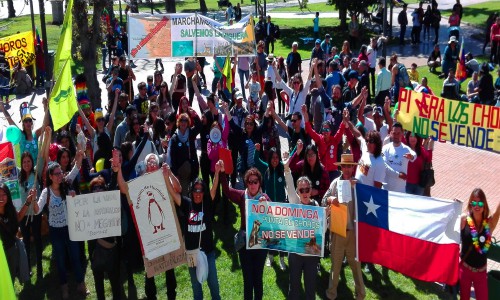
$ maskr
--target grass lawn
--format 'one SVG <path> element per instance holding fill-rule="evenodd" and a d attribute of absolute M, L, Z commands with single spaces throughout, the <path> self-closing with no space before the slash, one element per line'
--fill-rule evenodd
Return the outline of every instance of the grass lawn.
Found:
<path fill-rule="evenodd" d="M 183 1 L 176 1 L 176 12 L 189 12 L 200 11 L 200 5 L 199 0 L 187 0 Z M 217 0 L 205 0 L 207 7 L 209 11 L 218 11 L 222 9 L 219 9 Z M 164 1 L 160 2 L 154 2 L 153 5 L 154 12 L 157 13 L 157 11 L 164 13 L 166 12 L 165 6 L 165 2 Z M 139 4 L 139 12 L 151 13 L 151 8 L 150 4 L 143 0 L 143 3 Z M 239 6 L 254 6 L 254 4 L 249 0 L 245 3 Z M 115 3 L 114 8 L 115 12 L 119 12 L 119 5 Z M 122 10 L 125 11 L 126 5 L 123 1 L 122 4 Z M 233 5 L 236 6 L 237 1 L 233 1 Z M 226 9 L 225 5 L 222 10 Z"/>
<path fill-rule="evenodd" d="M 337 11 L 335 6 L 334 5 L 330 5 L 325 2 L 326 3 L 319 3 L 307 4 L 307 7 L 301 10 L 298 5 L 294 6 L 273 8 L 270 12 L 302 12 L 306 13 L 315 12 L 320 12 L 320 18 L 322 23 L 323 19 L 321 19 L 321 12 L 333 12 Z"/>
<path fill-rule="evenodd" d="M 8 36 L 15 34 L 19 32 L 31 31 L 31 19 L 29 15 L 24 16 L 8 19 L 0 19 L 0 38 Z M 61 31 L 61 26 L 57 25 L 53 25 L 50 23 L 52 20 L 52 15 L 46 15 L 46 24 L 47 38 L 48 42 L 47 45 L 49 50 L 56 50 Z M 41 36 L 40 21 L 39 15 L 35 15 L 35 25 L 38 29 Z"/>
<path fill-rule="evenodd" d="M 485 27 L 486 21 L 491 14 L 500 11 L 500 1 L 490 1 L 486 2 L 481 3 L 463 7 L 464 9 L 463 17 L 462 21 L 463 21 L 482 28 Z M 442 15 L 448 17 L 451 15 L 451 10 L 442 11 Z"/>
<path fill-rule="evenodd" d="M 214 223 L 214 237 L 217 245 L 216 254 L 217 258 L 216 262 L 221 295 L 222 299 L 241 299 L 243 292 L 243 281 L 238 258 L 233 249 L 233 237 L 239 227 L 239 210 L 231 204 L 229 210 L 230 221 L 234 221 L 234 225 L 226 225 L 221 222 Z M 413 280 L 389 270 L 387 278 L 382 275 L 382 269 L 378 266 L 377 271 L 372 274 L 363 275 L 368 299 L 437 299 L 450 298 L 435 284 Z M 45 276 L 40 282 L 36 282 L 36 276 L 32 276 L 32 281 L 23 287 L 16 282 L 15 289 L 19 298 L 32 300 L 43 299 L 58 299 L 60 295 L 56 266 L 50 260 L 51 247 L 47 237 L 43 240 L 46 245 L 43 254 L 43 263 Z M 265 267 L 264 274 L 264 299 L 286 299 L 288 288 L 288 270 L 282 272 L 276 264 L 271 267 Z M 185 265 L 175 269 L 177 281 L 177 299 L 192 299 L 192 291 L 187 267 Z M 354 285 L 350 268 L 346 267 L 341 274 L 341 278 L 338 289 L 339 299 L 353 299 Z M 320 273 L 318 274 L 316 299 L 326 299 L 325 292 L 328 285 L 328 278 L 330 270 L 330 259 L 322 259 Z M 139 271 L 134 274 L 136 288 L 129 289 L 127 280 L 123 277 L 124 292 L 130 296 L 126 299 L 144 299 L 144 272 Z M 165 275 L 163 274 L 155 277 L 158 299 L 166 299 Z M 95 288 L 91 269 L 89 264 L 86 271 L 86 283 L 92 294 L 88 299 L 95 299 Z M 76 286 L 70 273 L 69 278 L 71 299 L 84 299 L 81 297 L 74 297 Z M 107 299 L 111 298 L 111 287 L 106 279 L 105 286 Z M 205 283 L 204 290 L 204 298 L 210 299 L 209 290 Z M 132 297 L 130 293 L 136 293 L 137 297 Z M 278 264 L 278 256 L 274 260 Z M 303 291 L 300 298 L 304 299 Z M 36 268 L 32 269 L 36 274 Z"/>

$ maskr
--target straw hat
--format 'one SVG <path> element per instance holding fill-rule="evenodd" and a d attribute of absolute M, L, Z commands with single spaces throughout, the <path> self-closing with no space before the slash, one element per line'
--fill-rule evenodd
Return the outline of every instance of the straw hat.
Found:
<path fill-rule="evenodd" d="M 340 162 L 335 163 L 335 165 L 339 166 L 342 165 L 358 165 L 358 163 L 354 162 L 354 159 L 352 154 L 342 154 Z"/>

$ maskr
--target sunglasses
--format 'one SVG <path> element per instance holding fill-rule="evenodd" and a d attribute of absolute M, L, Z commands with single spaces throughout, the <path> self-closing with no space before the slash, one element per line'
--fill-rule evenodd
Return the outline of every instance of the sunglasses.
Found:
<path fill-rule="evenodd" d="M 180 119 L 181 124 L 182 123 L 185 123 L 190 122 L 186 119 Z"/>
<path fill-rule="evenodd" d="M 330 132 L 330 128 L 322 128 L 322 132 Z"/>
<path fill-rule="evenodd" d="M 300 84 L 298 85 L 302 84 L 298 81 L 294 81 L 296 82 L 293 82 L 293 84 Z"/>
<path fill-rule="evenodd" d="M 485 204 L 481 201 L 472 201 L 471 204 L 472 207 L 477 207 L 475 206 L 483 207 L 484 205 Z"/>
<path fill-rule="evenodd" d="M 247 183 L 249 185 L 255 185 L 259 183 L 259 181 L 257 180 L 248 180 Z"/>
<path fill-rule="evenodd" d="M 193 193 L 203 193 L 203 190 L 201 189 L 197 189 L 193 190 Z"/>
<path fill-rule="evenodd" d="M 27 119 L 23 120 L 23 123 L 31 123 L 34 121 L 31 119 Z"/>
<path fill-rule="evenodd" d="M 300 194 L 305 194 L 310 192 L 310 188 L 301 188 L 297 190 L 299 191 Z"/>
<path fill-rule="evenodd" d="M 246 127 L 247 126 L 251 126 L 255 124 L 252 122 L 245 122 Z"/>
<path fill-rule="evenodd" d="M 374 139 L 371 139 L 367 140 L 367 143 L 373 143 L 371 144 L 375 143 L 375 140 Z"/>
<path fill-rule="evenodd" d="M 95 122 L 104 122 L 104 118 L 99 118 L 95 120 L 97 121 Z"/>
<path fill-rule="evenodd" d="M 293 124 L 294 123 L 299 120 L 297 119 L 292 119 L 290 120 Z"/>
<path fill-rule="evenodd" d="M 156 113 L 158 112 L 158 109 L 155 109 L 151 110 L 151 112 Z"/>

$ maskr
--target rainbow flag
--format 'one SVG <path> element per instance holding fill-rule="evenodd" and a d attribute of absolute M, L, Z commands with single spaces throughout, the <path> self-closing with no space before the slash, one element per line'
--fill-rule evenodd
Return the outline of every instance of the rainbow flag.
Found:
<path fill-rule="evenodd" d="M 459 54 L 459 59 L 457 62 L 455 77 L 461 83 L 466 80 L 467 76 L 465 61 L 464 41 L 463 37 Z"/>

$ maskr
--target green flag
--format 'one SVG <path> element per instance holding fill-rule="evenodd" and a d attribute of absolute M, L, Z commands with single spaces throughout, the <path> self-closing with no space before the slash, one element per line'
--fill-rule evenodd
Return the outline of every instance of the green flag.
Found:
<path fill-rule="evenodd" d="M 225 79 L 225 81 L 223 82 L 225 86 L 223 87 L 227 88 L 230 93 L 232 92 L 232 81 L 233 83 L 232 72 L 230 55 L 229 52 L 226 58 L 222 73 Z"/>
<path fill-rule="evenodd" d="M 51 92 L 49 104 L 49 109 L 55 131 L 57 130 L 69 122 L 78 109 L 77 104 L 74 86 L 72 80 L 70 60 L 67 60 L 62 66 L 62 70 Z"/>
<path fill-rule="evenodd" d="M 62 27 L 60 38 L 57 49 L 54 62 L 53 73 L 53 77 L 56 81 L 62 70 L 63 66 L 66 60 L 71 60 L 72 36 L 72 16 L 73 0 L 69 0 L 69 2 L 67 5 L 66 11 Z"/>
<path fill-rule="evenodd" d="M 9 268 L 4 251 L 3 243 L 0 238 L 0 299 L 17 299 L 14 291 L 13 284 L 10 274 Z"/>

